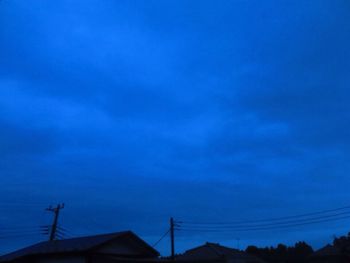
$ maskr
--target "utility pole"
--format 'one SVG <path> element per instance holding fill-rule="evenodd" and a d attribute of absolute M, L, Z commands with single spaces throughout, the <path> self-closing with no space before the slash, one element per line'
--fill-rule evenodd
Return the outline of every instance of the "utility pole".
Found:
<path fill-rule="evenodd" d="M 50 206 L 50 207 L 45 210 L 48 211 L 55 213 L 54 214 L 54 219 L 53 223 L 51 227 L 50 236 L 49 240 L 52 241 L 56 239 L 56 234 L 58 222 L 58 218 L 59 216 L 60 210 L 64 208 L 64 204 L 59 204 L 55 207 Z"/>
<path fill-rule="evenodd" d="M 172 218 L 170 218 L 170 231 L 171 247 L 171 260 L 174 261 L 175 259 L 175 254 L 174 237 L 174 228 L 175 224 L 174 223 L 174 219 Z"/>

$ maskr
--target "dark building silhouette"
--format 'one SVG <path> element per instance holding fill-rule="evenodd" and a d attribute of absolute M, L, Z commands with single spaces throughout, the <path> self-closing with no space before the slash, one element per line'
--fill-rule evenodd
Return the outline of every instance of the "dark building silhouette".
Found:
<path fill-rule="evenodd" d="M 31 263 L 98 263 L 127 262 L 154 262 L 158 261 L 159 253 L 131 231 L 120 232 L 108 234 L 91 236 L 76 238 L 43 242 L 19 250 L 0 257 L 0 262 Z"/>
<path fill-rule="evenodd" d="M 254 256 L 248 254 L 242 251 L 219 245 L 215 243 L 208 243 L 208 242 L 203 245 L 186 251 L 184 254 L 177 256 L 176 261 L 183 263 L 189 263 L 202 262 L 213 263 L 211 262 L 220 263 L 264 263 L 264 261 Z"/>

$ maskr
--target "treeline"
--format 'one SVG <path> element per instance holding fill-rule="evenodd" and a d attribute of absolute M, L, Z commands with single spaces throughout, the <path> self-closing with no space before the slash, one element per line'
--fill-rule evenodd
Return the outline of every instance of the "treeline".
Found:
<path fill-rule="evenodd" d="M 335 238 L 333 242 L 333 246 L 339 251 L 339 253 L 347 255 L 350 255 L 350 234 L 349 232 L 347 236 L 342 236 L 338 238 Z"/>
<path fill-rule="evenodd" d="M 290 263 L 305 263 L 308 261 L 308 257 L 314 252 L 311 246 L 304 242 L 298 242 L 293 246 L 289 247 L 283 244 L 279 244 L 277 247 L 273 247 L 259 248 L 255 246 L 247 246 L 246 252 L 250 254 L 260 258 L 267 262 L 275 263 L 279 262 Z"/>
<path fill-rule="evenodd" d="M 246 252 L 250 254 L 258 257 L 262 259 L 267 262 L 275 263 L 279 262 L 288 263 L 304 263 L 308 262 L 309 258 L 312 254 L 313 250 L 311 246 L 304 242 L 298 242 L 293 246 L 289 247 L 283 244 L 279 244 L 277 247 L 273 247 L 259 248 L 255 246 L 247 246 Z M 350 232 L 345 236 L 335 237 L 332 243 L 333 251 L 340 255 L 345 255 L 350 256 Z"/>

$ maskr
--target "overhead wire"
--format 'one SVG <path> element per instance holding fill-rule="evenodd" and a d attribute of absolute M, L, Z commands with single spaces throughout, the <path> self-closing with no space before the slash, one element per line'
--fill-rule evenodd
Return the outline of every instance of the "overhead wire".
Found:
<path fill-rule="evenodd" d="M 157 242 L 152 245 L 153 248 L 157 246 L 169 233 L 170 231 L 170 229 L 166 231 L 163 235 Z"/>
<path fill-rule="evenodd" d="M 302 223 L 285 225 L 277 226 L 265 227 L 245 228 L 239 228 L 233 229 L 235 228 L 223 229 L 218 229 L 198 228 L 186 228 L 184 227 L 176 228 L 176 230 L 184 231 L 209 232 L 238 232 L 266 230 L 279 229 L 289 228 L 299 226 L 328 222 L 341 220 L 346 219 L 350 219 L 350 216 L 345 216 L 343 217 L 335 218 L 333 219 L 313 221 Z"/>
<path fill-rule="evenodd" d="M 36 237 L 40 236 L 40 233 L 38 232 L 35 232 L 31 233 L 24 233 L 8 234 L 1 234 L 0 232 L 0 239 L 14 239 L 28 237 Z"/>
<path fill-rule="evenodd" d="M 215 225 L 194 224 L 178 223 L 180 226 L 183 225 L 190 227 L 208 228 L 208 229 L 212 228 L 219 229 L 229 229 L 244 228 L 259 227 L 280 226 L 292 224 L 306 223 L 315 221 L 320 220 L 330 219 L 330 221 L 333 219 L 337 219 L 338 217 L 343 216 L 349 215 L 350 217 L 350 211 L 346 212 L 329 215 L 323 216 L 312 217 L 303 219 L 289 220 L 282 221 L 271 223 L 256 224 L 249 223 L 245 224 L 227 225 L 222 225 L 220 224 L 215 226 Z"/>
<path fill-rule="evenodd" d="M 231 221 L 221 222 L 223 221 L 213 222 L 193 221 L 188 221 L 178 220 L 175 222 L 179 223 L 194 224 L 198 224 L 211 225 L 209 224 L 218 225 L 229 225 L 234 224 L 251 223 L 255 223 L 273 221 L 279 221 L 289 219 L 305 217 L 313 216 L 315 215 L 328 214 L 332 212 L 338 212 L 336 211 L 346 210 L 350 209 L 350 206 L 344 206 L 338 208 L 319 211 L 314 212 L 295 215 L 289 216 L 278 217 L 261 219 L 253 220 Z"/>
<path fill-rule="evenodd" d="M 342 220 L 350 218 L 350 211 L 346 211 L 350 206 L 345 206 L 339 208 L 326 210 L 315 212 L 296 215 L 272 218 L 267 219 L 249 220 L 242 221 L 220 222 L 206 222 L 176 221 L 177 226 L 175 229 L 180 231 L 211 232 L 225 232 L 248 231 L 254 231 L 278 229 L 290 228 L 300 226 L 330 222 Z M 343 211 L 345 212 L 334 213 L 339 211 Z"/>

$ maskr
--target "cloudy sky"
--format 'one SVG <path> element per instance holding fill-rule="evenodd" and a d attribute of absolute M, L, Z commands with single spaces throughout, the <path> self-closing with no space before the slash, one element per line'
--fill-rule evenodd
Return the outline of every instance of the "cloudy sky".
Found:
<path fill-rule="evenodd" d="M 349 205 L 350 139 L 350 74 L 350 3 L 346 0 L 286 0 L 180 1 L 48 0 L 0 0 L 0 236 L 26 229 L 28 235 L 0 239 L 0 253 L 47 238 L 43 236 L 29 234 L 29 228 L 51 223 L 52 214 L 43 211 L 47 207 L 63 201 L 66 205 L 60 216 L 61 225 L 73 235 L 93 234 L 131 229 L 152 245 L 167 229 L 170 215 L 179 220 L 219 222 L 285 216 Z M 305 240 L 318 247 L 332 240 L 332 236 L 348 233 L 349 220 L 276 231 L 245 233 L 178 233 L 177 248 L 179 252 L 208 240 L 234 246 L 239 237 L 241 247 L 251 244 L 264 246 Z M 156 247 L 166 256 L 169 252 L 167 238 Z"/>

